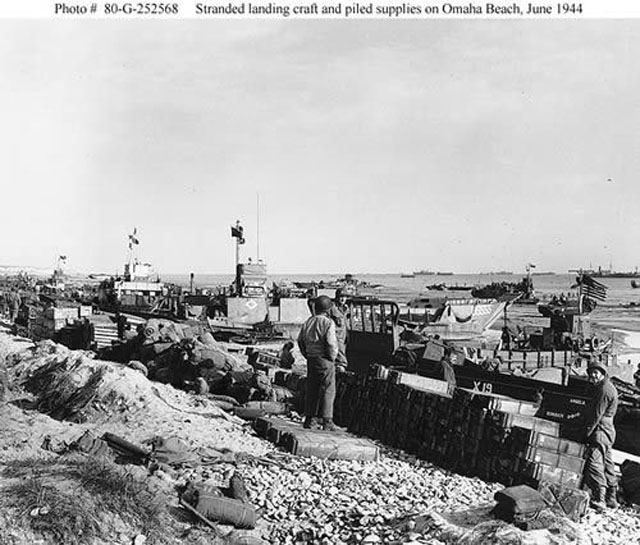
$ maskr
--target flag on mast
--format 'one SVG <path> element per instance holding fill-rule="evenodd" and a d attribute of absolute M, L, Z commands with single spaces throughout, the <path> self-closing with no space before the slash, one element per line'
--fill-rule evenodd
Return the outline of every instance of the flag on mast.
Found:
<path fill-rule="evenodd" d="M 599 282 L 588 275 L 584 273 L 576 278 L 576 284 L 581 287 L 581 292 L 584 297 L 593 300 L 603 301 L 606 299 L 607 291 L 607 286 Z"/>
<path fill-rule="evenodd" d="M 245 240 L 243 234 L 243 227 L 241 226 L 239 221 L 237 221 L 235 226 L 231 226 L 231 234 L 232 238 L 237 238 L 238 240 L 238 244 L 244 244 Z"/>
<path fill-rule="evenodd" d="M 133 233 L 129 236 L 129 249 L 131 250 L 133 245 L 137 245 L 139 244 L 139 240 L 136 236 L 137 232 L 137 228 L 134 227 Z"/>

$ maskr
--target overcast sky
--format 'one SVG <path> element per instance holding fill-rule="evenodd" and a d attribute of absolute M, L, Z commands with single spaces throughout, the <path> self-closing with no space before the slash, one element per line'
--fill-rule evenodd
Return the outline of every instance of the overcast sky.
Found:
<path fill-rule="evenodd" d="M 128 234 L 137 226 L 142 260 L 152 262 L 161 273 L 231 273 L 235 251 L 229 226 L 240 218 L 246 230 L 245 256 L 256 254 L 256 194 L 260 195 L 260 253 L 273 273 L 396 272 L 425 268 L 460 272 L 503 269 L 522 271 L 527 261 L 558 272 L 592 263 L 622 270 L 640 266 L 640 61 L 640 21 L 186 21 L 0 21 L 0 177 L 2 188 L 0 263 L 51 268 L 59 254 L 67 254 L 69 270 L 110 273 L 123 266 Z"/>

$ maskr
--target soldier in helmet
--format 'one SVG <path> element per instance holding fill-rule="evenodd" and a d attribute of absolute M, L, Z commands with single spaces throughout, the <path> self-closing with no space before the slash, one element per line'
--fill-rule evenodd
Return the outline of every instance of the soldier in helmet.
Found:
<path fill-rule="evenodd" d="M 336 333 L 338 344 L 338 356 L 336 360 L 337 365 L 343 368 L 347 365 L 346 351 L 347 335 L 347 309 L 346 304 L 347 296 L 340 287 L 336 291 L 334 302 L 329 311 L 329 316 L 334 322 L 336 326 Z"/>
<path fill-rule="evenodd" d="M 303 325 L 297 340 L 300 351 L 307 360 L 307 386 L 304 428 L 312 428 L 318 415 L 322 418 L 323 429 L 333 431 L 337 429 L 333 421 L 333 407 L 336 393 L 335 370 L 335 363 L 338 356 L 338 343 L 336 335 L 336 326 L 328 314 L 333 302 L 328 296 L 320 296 L 314 300 L 314 315 L 307 319 Z"/>
<path fill-rule="evenodd" d="M 592 361 L 588 367 L 588 377 L 594 387 L 593 396 L 586 408 L 585 415 L 585 431 L 587 450 L 584 471 L 583 482 L 591 491 L 591 507 L 601 513 L 606 507 L 617 508 L 617 485 L 614 462 L 612 456 L 612 450 L 616 435 L 614 421 L 618 403 L 618 396 L 616 388 L 609 380 L 606 367 L 600 361 Z"/>

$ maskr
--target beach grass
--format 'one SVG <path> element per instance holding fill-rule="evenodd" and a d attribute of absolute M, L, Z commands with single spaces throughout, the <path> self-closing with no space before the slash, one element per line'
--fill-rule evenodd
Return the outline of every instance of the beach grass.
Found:
<path fill-rule="evenodd" d="M 134 528 L 137 533 L 145 535 L 148 543 L 167 543 L 167 537 L 164 505 L 146 479 L 140 478 L 127 469 L 108 461 L 77 455 L 66 455 L 53 458 L 28 458 L 7 462 L 2 472 L 6 484 L 2 488 L 3 503 L 12 507 L 17 523 L 48 543 L 63 543 L 82 545 L 103 541 L 108 542 L 123 528 Z M 0 544 L 3 538 L 0 531 Z"/>

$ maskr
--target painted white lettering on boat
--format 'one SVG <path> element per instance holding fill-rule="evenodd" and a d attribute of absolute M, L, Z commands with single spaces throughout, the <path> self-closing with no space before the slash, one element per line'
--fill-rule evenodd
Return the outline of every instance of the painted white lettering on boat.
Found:
<path fill-rule="evenodd" d="M 474 381 L 474 383 L 473 387 L 474 391 L 484 392 L 491 393 L 492 391 L 492 384 L 490 383 L 483 383 L 479 381 Z"/>

